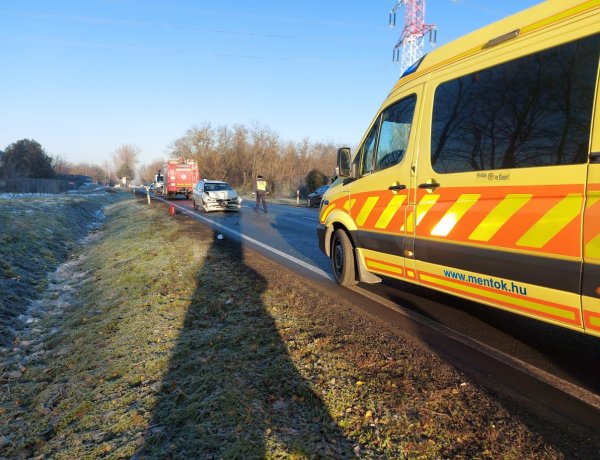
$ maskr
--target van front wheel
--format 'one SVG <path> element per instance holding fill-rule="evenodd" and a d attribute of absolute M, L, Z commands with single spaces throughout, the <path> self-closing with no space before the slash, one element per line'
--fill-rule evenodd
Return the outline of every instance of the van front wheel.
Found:
<path fill-rule="evenodd" d="M 345 231 L 339 229 L 334 232 L 332 239 L 331 254 L 331 259 L 334 276 L 338 284 L 347 286 L 356 284 L 355 267 L 355 262 L 352 244 L 348 236 Z"/>

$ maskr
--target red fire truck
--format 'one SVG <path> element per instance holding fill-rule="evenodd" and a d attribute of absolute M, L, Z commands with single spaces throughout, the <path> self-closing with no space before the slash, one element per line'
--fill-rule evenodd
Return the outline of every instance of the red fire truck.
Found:
<path fill-rule="evenodd" d="M 167 162 L 155 177 L 154 186 L 154 194 L 157 196 L 163 196 L 168 199 L 173 198 L 178 194 L 185 195 L 188 200 L 192 193 L 194 185 L 200 178 L 199 169 L 195 160 L 178 157 L 180 158 L 168 160 Z"/>

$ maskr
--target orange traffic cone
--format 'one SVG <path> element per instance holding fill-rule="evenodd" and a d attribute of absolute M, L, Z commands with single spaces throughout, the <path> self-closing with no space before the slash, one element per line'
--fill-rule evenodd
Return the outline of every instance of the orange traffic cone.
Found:
<path fill-rule="evenodd" d="M 175 215 L 175 209 L 173 204 L 171 203 L 169 207 L 169 215 L 171 216 Z"/>

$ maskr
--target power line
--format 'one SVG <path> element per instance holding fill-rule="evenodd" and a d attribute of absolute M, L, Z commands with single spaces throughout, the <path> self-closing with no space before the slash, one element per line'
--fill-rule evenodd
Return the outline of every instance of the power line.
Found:
<path fill-rule="evenodd" d="M 454 4 L 459 4 L 469 8 L 475 9 L 481 11 L 493 13 L 505 16 L 511 13 L 508 11 L 502 10 L 481 5 L 473 2 L 461 0 L 448 0 Z"/>

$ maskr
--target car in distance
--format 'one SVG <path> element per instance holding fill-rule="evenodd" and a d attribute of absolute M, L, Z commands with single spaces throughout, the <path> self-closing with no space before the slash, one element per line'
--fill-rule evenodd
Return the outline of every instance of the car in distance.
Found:
<path fill-rule="evenodd" d="M 317 207 L 320 205 L 322 198 L 324 194 L 328 189 L 330 185 L 322 185 L 322 186 L 318 188 L 313 192 L 307 195 L 307 203 L 308 207 Z"/>
<path fill-rule="evenodd" d="M 194 188 L 192 195 L 192 202 L 195 210 L 204 210 L 205 212 L 218 211 L 239 211 L 242 200 L 237 193 L 228 183 L 221 181 L 203 179 L 198 182 Z"/>

